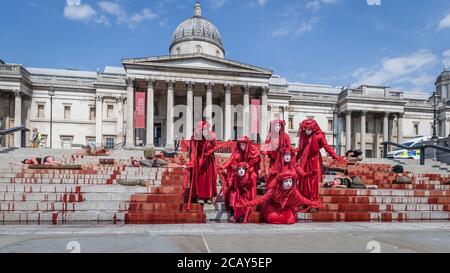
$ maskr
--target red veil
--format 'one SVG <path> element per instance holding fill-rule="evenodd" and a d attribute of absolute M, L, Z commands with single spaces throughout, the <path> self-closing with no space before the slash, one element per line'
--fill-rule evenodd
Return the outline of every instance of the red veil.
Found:
<path fill-rule="evenodd" d="M 291 143 L 289 135 L 285 131 L 285 124 L 286 124 L 284 120 L 274 120 L 270 122 L 270 127 L 268 135 L 264 145 L 263 146 L 263 153 L 268 155 L 270 160 L 270 169 L 275 164 L 280 162 L 282 155 L 281 150 L 286 148 L 291 147 Z M 281 128 L 278 134 L 274 131 L 274 127 L 277 123 L 280 124 Z"/>
<path fill-rule="evenodd" d="M 320 151 L 323 147 L 329 155 L 336 160 L 342 162 L 342 160 L 328 144 L 326 140 L 325 134 L 314 119 L 307 119 L 300 123 L 298 135 L 299 135 L 299 144 L 297 158 L 297 162 L 298 166 L 307 173 L 311 173 L 313 175 L 302 177 L 299 182 L 299 190 L 302 195 L 314 201 L 319 200 L 319 186 L 322 180 L 322 157 Z M 313 132 L 309 135 L 306 135 L 305 130 L 310 130 Z"/>
<path fill-rule="evenodd" d="M 208 200 L 217 195 L 217 187 L 216 183 L 217 173 L 214 152 L 217 145 L 216 134 L 210 129 L 211 125 L 205 121 L 199 122 L 190 142 L 190 150 L 188 168 L 186 171 L 184 189 L 187 189 L 187 180 L 189 180 L 190 188 L 188 208 L 190 208 L 191 197 L 195 197 L 204 200 Z M 190 173 L 190 180 L 188 178 Z"/>

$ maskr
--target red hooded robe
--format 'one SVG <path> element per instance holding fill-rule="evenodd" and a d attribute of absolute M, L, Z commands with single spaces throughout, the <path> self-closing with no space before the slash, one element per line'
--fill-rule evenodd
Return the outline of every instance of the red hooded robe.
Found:
<path fill-rule="evenodd" d="M 299 206 L 304 205 L 317 207 L 321 207 L 321 203 L 312 201 L 302 196 L 298 191 L 295 182 L 289 190 L 285 190 L 282 185 L 284 180 L 291 178 L 294 182 L 296 179 L 296 173 L 292 171 L 284 171 L 277 176 L 277 183 L 275 187 L 268 190 L 266 194 L 262 197 L 249 202 L 243 202 L 237 205 L 243 207 L 262 205 L 260 212 L 262 221 L 271 224 L 293 224 L 298 222 L 298 218 L 297 214 L 299 210 Z"/>
<path fill-rule="evenodd" d="M 322 157 L 320 151 L 323 147 L 332 158 L 341 162 L 345 162 L 343 159 L 336 155 L 335 151 L 328 144 L 324 133 L 320 128 L 316 121 L 312 119 L 307 119 L 300 123 L 299 136 L 299 144 L 297 158 L 297 165 L 303 169 L 305 173 L 310 173 L 311 175 L 301 177 L 299 181 L 298 188 L 301 194 L 307 198 L 314 201 L 319 200 L 319 185 L 321 184 L 323 175 L 322 172 Z M 312 130 L 312 134 L 306 136 L 305 129 L 309 129 Z"/>
<path fill-rule="evenodd" d="M 258 177 L 260 166 L 261 158 L 259 150 L 247 136 L 238 139 L 236 147 L 229 161 L 222 165 L 222 169 L 226 169 L 227 171 L 225 178 L 228 184 L 229 184 L 234 175 L 234 166 L 239 163 L 244 162 L 248 164 L 247 172 L 249 173 L 251 180 L 254 184 L 254 197 L 256 197 L 256 185 Z M 246 144 L 246 148 L 244 152 L 240 147 L 240 144 Z"/>
<path fill-rule="evenodd" d="M 291 143 L 289 135 L 285 131 L 285 120 L 274 120 L 270 122 L 270 127 L 268 135 L 262 150 L 264 155 L 268 155 L 270 162 L 269 173 L 272 172 L 272 168 L 278 169 L 279 164 L 281 164 L 283 155 L 282 151 L 283 149 L 291 147 Z M 278 123 L 280 124 L 281 128 L 278 134 L 275 131 L 274 126 Z"/>
<path fill-rule="evenodd" d="M 251 207 L 241 208 L 243 207 L 236 207 L 236 203 L 246 202 L 250 202 L 256 198 L 255 191 L 256 185 L 253 180 L 249 171 L 249 164 L 245 162 L 239 162 L 234 167 L 235 171 L 229 185 L 227 187 L 225 195 L 226 197 L 225 202 L 226 206 L 234 210 L 234 219 L 237 220 L 242 217 L 243 223 L 248 223 L 248 217 L 251 212 Z M 240 177 L 237 170 L 242 167 L 246 169 L 245 175 L 242 177 Z"/>
<path fill-rule="evenodd" d="M 190 161 L 188 164 L 189 169 L 186 171 L 190 171 L 190 199 L 192 197 L 204 200 L 208 200 L 217 195 L 217 183 L 216 185 L 217 175 L 216 164 L 214 152 L 217 142 L 215 133 L 210 130 L 210 124 L 205 121 L 198 122 L 198 124 L 190 143 Z M 204 135 L 204 130 L 207 131 L 207 136 Z"/>

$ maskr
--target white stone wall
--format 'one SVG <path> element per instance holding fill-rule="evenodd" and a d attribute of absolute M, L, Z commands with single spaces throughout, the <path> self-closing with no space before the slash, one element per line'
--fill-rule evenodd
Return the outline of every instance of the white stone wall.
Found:
<path fill-rule="evenodd" d="M 224 58 L 224 53 L 222 49 L 215 45 L 204 41 L 185 41 L 174 45 L 171 49 L 170 54 L 173 55 L 190 54 L 201 53 L 213 56 Z M 197 52 L 197 46 L 200 46 L 201 50 L 201 52 Z M 179 48 L 179 54 L 178 52 L 177 48 L 178 50 Z"/>

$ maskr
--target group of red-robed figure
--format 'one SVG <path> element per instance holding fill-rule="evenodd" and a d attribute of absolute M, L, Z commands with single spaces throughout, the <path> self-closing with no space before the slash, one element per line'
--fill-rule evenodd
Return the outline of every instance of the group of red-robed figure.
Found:
<path fill-rule="evenodd" d="M 214 153 L 218 148 L 216 136 L 209 123 L 205 121 L 199 122 L 190 142 L 189 156 L 190 160 L 187 166 L 184 184 L 184 189 L 189 191 L 189 209 L 191 200 L 196 199 L 198 203 L 213 203 L 213 198 L 217 196 L 217 176 L 220 176 L 222 183 L 222 192 L 227 210 L 231 211 L 230 221 L 248 223 L 253 207 L 261 206 L 260 214 L 263 222 L 274 224 L 292 224 L 297 222 L 297 212 L 302 211 L 316 210 L 322 206 L 319 197 L 319 186 L 322 181 L 322 159 L 320 151 L 323 148 L 334 159 L 341 163 L 347 163 L 344 159 L 336 155 L 335 151 L 328 145 L 324 133 L 314 119 L 307 119 L 300 123 L 299 135 L 299 145 L 297 149 L 292 148 L 289 135 L 285 131 L 285 120 L 271 120 L 269 133 L 265 142 L 260 149 L 247 137 L 243 137 L 237 141 L 237 146 L 228 162 L 221 166 L 217 166 Z M 262 198 L 257 198 L 257 185 L 261 160 L 261 156 L 267 156 L 270 161 L 269 170 L 265 178 L 267 192 Z"/>

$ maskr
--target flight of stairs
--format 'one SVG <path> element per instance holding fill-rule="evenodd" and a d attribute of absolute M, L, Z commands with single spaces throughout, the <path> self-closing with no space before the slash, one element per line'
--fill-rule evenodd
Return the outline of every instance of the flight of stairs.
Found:
<path fill-rule="evenodd" d="M 229 216 L 220 197 L 215 206 L 192 204 L 191 209 L 187 210 L 186 198 L 182 196 L 184 171 L 182 167 L 186 162 L 185 156 L 170 159 L 169 167 L 159 168 L 140 168 L 128 167 L 130 156 L 142 159 L 143 151 L 115 151 L 111 156 L 77 156 L 73 159 L 74 150 L 19 149 L 0 154 L 0 224 L 158 224 L 181 223 L 227 222 Z M 350 175 L 358 175 L 366 183 L 380 186 L 378 190 L 354 189 L 321 189 L 320 193 L 325 206 L 318 213 L 299 213 L 299 222 L 312 221 L 411 221 L 450 220 L 450 177 L 448 173 L 424 169 L 419 172 L 402 174 L 413 177 L 413 184 L 394 184 L 397 175 L 390 172 L 393 163 L 383 162 L 369 162 L 349 167 Z M 83 165 L 83 170 L 35 170 L 18 163 L 25 157 L 50 155 L 66 163 Z M 117 184 L 117 179 L 143 179 L 149 182 L 149 186 L 124 186 Z M 116 162 L 112 165 L 99 165 L 99 158 L 113 158 Z M 216 155 L 217 161 L 220 165 L 229 159 L 227 155 Z M 268 169 L 268 160 L 263 160 L 260 171 L 265 174 Z M 250 220 L 254 223 L 259 222 L 259 213 L 255 210 Z M 332 179 L 334 175 L 329 175 L 324 179 Z M 331 160 L 325 160 L 326 164 L 330 164 Z"/>

